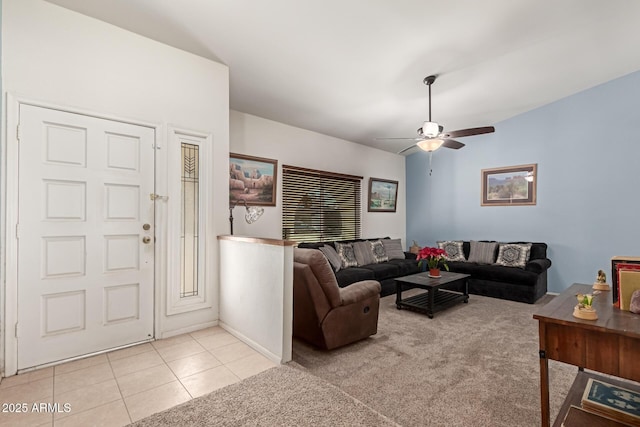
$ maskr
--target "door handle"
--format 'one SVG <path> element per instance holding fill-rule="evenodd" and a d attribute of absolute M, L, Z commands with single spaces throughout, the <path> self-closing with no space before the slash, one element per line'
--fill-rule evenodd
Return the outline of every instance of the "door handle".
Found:
<path fill-rule="evenodd" d="M 145 236 L 142 238 L 142 242 L 145 244 L 149 244 L 151 241 L 151 237 L 147 236 Z"/>

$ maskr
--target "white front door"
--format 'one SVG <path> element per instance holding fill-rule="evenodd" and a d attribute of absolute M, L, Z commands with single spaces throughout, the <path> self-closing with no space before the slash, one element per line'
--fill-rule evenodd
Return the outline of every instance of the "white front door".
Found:
<path fill-rule="evenodd" d="M 19 370 L 153 338 L 154 278 L 154 203 L 150 197 L 154 190 L 154 129 L 146 127 L 21 104 L 19 127 L 18 312 L 18 366 Z"/>

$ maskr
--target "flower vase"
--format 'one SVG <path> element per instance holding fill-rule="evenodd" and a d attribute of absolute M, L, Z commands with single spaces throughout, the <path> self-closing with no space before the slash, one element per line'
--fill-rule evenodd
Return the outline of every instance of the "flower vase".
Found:
<path fill-rule="evenodd" d="M 438 268 L 429 268 L 429 276 L 432 277 L 440 277 L 440 269 Z"/>

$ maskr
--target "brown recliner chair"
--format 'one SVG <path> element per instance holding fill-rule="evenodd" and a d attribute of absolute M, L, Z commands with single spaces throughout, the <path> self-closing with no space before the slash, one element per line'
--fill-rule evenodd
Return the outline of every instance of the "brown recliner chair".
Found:
<path fill-rule="evenodd" d="M 329 350 L 366 338 L 377 333 L 377 323 L 379 311 L 380 283 L 371 279 L 355 283 L 343 288 L 339 288 L 331 266 L 320 250 L 295 248 L 294 253 L 293 312 L 293 335 L 318 347 Z"/>

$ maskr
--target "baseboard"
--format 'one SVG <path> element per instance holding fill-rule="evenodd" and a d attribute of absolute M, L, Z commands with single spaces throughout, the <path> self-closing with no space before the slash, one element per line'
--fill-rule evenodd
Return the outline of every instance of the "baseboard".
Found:
<path fill-rule="evenodd" d="M 220 321 L 216 320 L 211 322 L 207 322 L 178 329 L 164 332 L 155 338 L 158 339 L 166 339 L 175 336 L 193 332 L 215 326 L 218 326 L 219 322 Z"/>
<path fill-rule="evenodd" d="M 278 356 L 238 331 L 221 321 L 219 321 L 219 326 L 224 329 L 228 332 L 266 357 L 275 363 L 280 364 L 287 361 L 282 361 L 280 356 Z"/>

